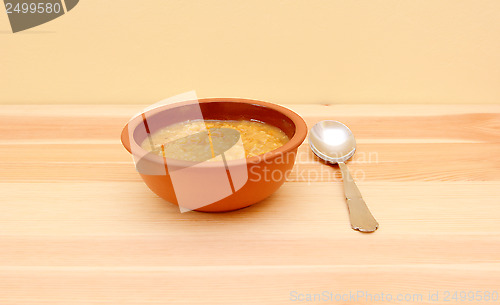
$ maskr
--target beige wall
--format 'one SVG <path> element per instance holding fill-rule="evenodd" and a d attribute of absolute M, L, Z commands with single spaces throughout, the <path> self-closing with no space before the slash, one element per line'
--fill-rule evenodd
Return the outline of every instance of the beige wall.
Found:
<path fill-rule="evenodd" d="M 409 1 L 405 0 L 384 1 L 280 0 L 174 0 L 81 0 L 78 6 L 66 15 L 29 31 L 12 34 L 4 9 L 0 9 L 0 103 L 152 103 L 169 96 L 194 89 L 200 97 L 217 96 L 247 97 L 285 103 L 500 103 L 500 0 Z"/>

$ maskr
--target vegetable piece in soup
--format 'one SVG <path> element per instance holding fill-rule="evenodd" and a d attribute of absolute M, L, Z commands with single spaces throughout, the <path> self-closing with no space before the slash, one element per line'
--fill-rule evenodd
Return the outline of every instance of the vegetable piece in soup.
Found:
<path fill-rule="evenodd" d="M 212 145 L 213 140 L 217 140 L 218 143 L 228 142 L 229 148 L 238 139 L 237 133 L 209 132 L 214 129 L 218 131 L 228 128 L 237 130 L 241 136 L 241 142 L 243 145 L 245 157 L 250 157 L 260 155 L 276 149 L 282 146 L 289 141 L 288 136 L 280 129 L 274 126 L 264 123 L 256 121 L 240 120 L 236 121 L 224 120 L 197 120 L 178 123 L 163 128 L 153 133 L 150 137 L 145 139 L 141 146 L 143 149 L 168 158 L 190 161 L 204 161 L 215 157 Z M 232 160 L 242 158 L 242 154 L 235 150 L 230 149 L 224 153 L 226 160 Z"/>

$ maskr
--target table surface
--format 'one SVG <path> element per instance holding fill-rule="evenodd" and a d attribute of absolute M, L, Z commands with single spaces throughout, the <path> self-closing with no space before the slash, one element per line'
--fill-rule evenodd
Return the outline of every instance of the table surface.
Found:
<path fill-rule="evenodd" d="M 177 207 L 158 198 L 142 182 L 119 139 L 122 126 L 144 107 L 137 105 L 54 105 L 0 106 L 0 193 L 0 304 L 287 304 L 310 297 L 323 304 L 343 298 L 347 304 L 366 304 L 372 298 L 413 299 L 426 303 L 451 303 L 454 292 L 472 291 L 475 299 L 500 290 L 500 105 L 288 105 L 305 118 L 309 127 L 322 119 L 334 119 L 346 123 L 357 137 L 358 149 L 354 159 L 348 164 L 368 205 L 380 224 L 379 230 L 371 235 L 350 229 L 339 169 L 318 163 L 305 142 L 299 149 L 300 154 L 289 180 L 273 196 L 251 207 L 230 213 L 180 213 Z"/>

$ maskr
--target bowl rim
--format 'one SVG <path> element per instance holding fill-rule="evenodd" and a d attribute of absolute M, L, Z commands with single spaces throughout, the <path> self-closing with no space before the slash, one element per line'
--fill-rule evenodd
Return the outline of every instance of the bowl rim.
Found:
<path fill-rule="evenodd" d="M 196 162 L 167 158 L 152 154 L 148 154 L 148 151 L 144 150 L 135 140 L 130 143 L 130 138 L 128 133 L 130 125 L 134 131 L 143 121 L 142 115 L 147 113 L 153 115 L 179 107 L 196 103 L 215 103 L 222 102 L 243 103 L 272 109 L 288 117 L 295 124 L 295 133 L 289 141 L 282 146 L 269 152 L 248 158 L 231 160 L 226 160 L 226 166 L 234 166 L 250 164 L 267 163 L 273 163 L 274 159 L 285 155 L 298 148 L 303 142 L 307 135 L 307 125 L 302 117 L 290 109 L 283 106 L 267 102 L 257 100 L 241 98 L 200 98 L 202 99 L 174 103 L 147 110 L 135 116 L 129 120 L 122 130 L 121 137 L 122 144 L 128 152 L 132 154 L 132 145 L 134 150 L 142 154 L 144 158 L 160 165 L 167 165 L 182 168 L 193 166 L 206 168 L 223 167 L 225 166 L 223 161 L 203 162 Z"/>

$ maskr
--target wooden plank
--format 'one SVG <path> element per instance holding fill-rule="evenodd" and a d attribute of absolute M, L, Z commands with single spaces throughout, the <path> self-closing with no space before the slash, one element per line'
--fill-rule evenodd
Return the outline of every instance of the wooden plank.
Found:
<path fill-rule="evenodd" d="M 390 139 L 428 139 L 490 141 L 498 141 L 500 114 L 490 114 L 486 113 L 434 116 L 404 116 L 400 117 L 384 116 L 370 118 L 341 116 L 326 112 L 320 116 L 313 116 L 304 118 L 310 128 L 317 122 L 326 119 L 334 119 L 343 122 L 350 127 L 358 139 L 375 139 L 379 138 Z M 109 139 L 114 140 L 119 139 L 122 128 L 128 120 L 120 117 L 76 117 L 43 116 L 39 117 L 21 116 L 0 116 L 0 132 L 2 136 L 2 143 L 16 142 L 25 143 L 39 139 L 50 140 L 66 140 L 70 143 L 75 140 L 85 140 L 92 139 L 96 140 Z"/>
<path fill-rule="evenodd" d="M 316 303 L 323 304 L 455 304 L 461 302 L 453 302 L 449 294 L 457 291 L 498 292 L 498 283 L 500 279 L 500 264 L 448 265 L 416 265 L 376 266 L 357 265 L 311 266 L 219 266 L 166 268 L 159 266 L 149 267 L 133 266 L 129 268 L 95 268 L 89 267 L 71 268 L 12 268 L 8 270 L 0 270 L 0 287 L 10 289 L 0 294 L 0 301 L 4 304 L 40 304 L 41 300 L 48 304 L 227 304 L 276 304 L 313 303 L 305 301 L 307 294 L 325 294 L 329 299 L 316 299 Z M 429 295 L 438 293 L 438 301 L 434 301 Z M 490 301 L 464 303 L 496 304 Z M 29 295 L 26 285 L 29 280 Z M 397 298 L 408 299 L 398 302 Z M 341 298 L 346 295 L 343 301 L 334 298 Z M 386 301 L 390 294 L 392 301 Z M 353 294 L 360 297 L 353 298 Z"/>
<path fill-rule="evenodd" d="M 500 209 L 497 209 L 499 182 L 359 182 L 359 187 L 372 211 L 384 225 L 375 235 L 354 234 L 348 224 L 346 207 L 341 183 L 287 183 L 271 197 L 251 207 L 229 213 L 180 213 L 177 207 L 157 197 L 142 182 L 105 182 L 83 183 L 0 183 L 0 193 L 9 194 L 8 203 L 0 205 L 0 218 L 3 236 L 60 235 L 155 235 L 176 234 L 212 235 L 222 238 L 236 235 L 228 235 L 227 231 L 244 234 L 252 234 L 259 232 L 265 235 L 273 233 L 291 234 L 290 239 L 297 234 L 328 235 L 332 237 L 364 238 L 369 241 L 383 234 L 405 234 L 472 233 L 493 234 L 499 225 Z"/>
<path fill-rule="evenodd" d="M 348 164 L 356 180 L 361 181 L 375 181 L 379 180 L 390 181 L 490 181 L 499 180 L 498 171 L 500 167 L 500 142 L 498 143 L 393 143 L 359 144 L 356 154 Z M 135 171 L 131 157 L 120 144 L 57 144 L 7 145 L 0 145 L 0 157 L 3 161 L 1 182 L 13 181 L 19 182 L 30 181 L 36 182 L 51 181 L 140 181 L 140 177 Z M 325 165 L 311 152 L 307 144 L 303 144 L 299 150 L 296 164 L 289 177 L 289 182 L 313 182 L 342 181 L 338 168 Z"/>
<path fill-rule="evenodd" d="M 480 113 L 500 113 L 500 104 L 457 104 L 453 105 L 445 104 L 341 104 L 282 104 L 282 106 L 289 108 L 297 112 L 306 117 L 329 114 L 334 115 L 363 117 L 376 116 L 425 116 L 446 115 Z M 16 104 L 14 105 L 0 105 L 0 113 L 9 116 L 36 116 L 83 117 L 121 117 L 127 119 L 149 106 L 149 104 L 122 104 L 118 105 L 108 104 L 91 105 L 81 104 L 68 104 L 22 105 Z"/>

